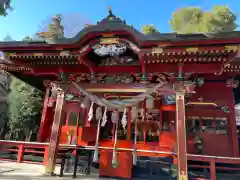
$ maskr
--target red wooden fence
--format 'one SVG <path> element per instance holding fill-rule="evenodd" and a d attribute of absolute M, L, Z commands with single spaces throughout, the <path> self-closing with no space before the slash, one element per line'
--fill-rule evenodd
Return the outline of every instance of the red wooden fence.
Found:
<path fill-rule="evenodd" d="M 0 155 L 4 153 L 4 152 L 8 152 L 8 154 L 16 154 L 16 159 L 12 158 L 2 157 L 0 156 L 0 160 L 14 161 L 18 163 L 24 162 L 29 163 L 33 163 L 45 165 L 46 159 L 47 161 L 49 143 L 30 142 L 16 141 L 12 141 L 0 140 Z M 206 168 L 210 169 L 210 174 L 211 180 L 216 180 L 216 169 L 227 170 L 240 171 L 240 168 L 220 167 L 216 167 L 216 163 L 240 164 L 240 158 L 231 157 L 209 156 L 202 155 L 188 154 L 188 160 L 195 161 L 207 162 L 210 164 L 208 165 L 189 165 L 189 167 L 198 168 Z M 38 156 L 42 157 L 42 160 L 37 162 L 32 159 L 30 160 L 24 160 L 24 155 L 29 155 Z M 60 148 L 58 149 L 77 149 L 80 148 L 74 145 L 70 145 L 60 144 Z M 147 150 L 149 152 L 147 153 L 160 154 L 170 154 L 170 152 L 164 152 Z M 111 147 L 100 147 L 100 149 L 104 149 L 112 151 L 114 149 Z M 120 148 L 117 150 L 124 151 L 132 151 L 132 149 L 124 148 Z M 94 147 L 90 146 L 86 146 L 85 149 L 94 149 Z M 138 149 L 139 152 L 143 151 L 145 152 L 146 150 L 142 150 Z M 173 156 L 175 156 L 175 153 L 172 153 Z"/>

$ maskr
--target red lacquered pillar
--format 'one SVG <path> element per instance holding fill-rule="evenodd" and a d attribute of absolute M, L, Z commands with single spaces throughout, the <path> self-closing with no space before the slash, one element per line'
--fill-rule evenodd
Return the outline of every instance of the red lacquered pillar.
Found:
<path fill-rule="evenodd" d="M 58 91 L 57 95 L 55 111 L 52 128 L 50 139 L 49 150 L 46 164 L 45 168 L 45 172 L 48 173 L 54 173 L 55 168 L 57 151 L 58 151 L 59 139 L 60 128 L 62 115 L 62 111 L 64 103 L 64 92 L 62 91 Z"/>
<path fill-rule="evenodd" d="M 177 147 L 178 165 L 178 180 L 188 180 L 187 157 L 186 138 L 186 134 L 185 117 L 185 110 L 184 93 L 180 92 L 176 92 L 176 122 L 177 140 Z"/>
<path fill-rule="evenodd" d="M 43 141 L 42 138 L 43 132 L 44 134 L 44 126 L 47 119 L 47 112 L 48 104 L 50 93 L 50 87 L 47 87 L 46 90 L 44 101 L 42 112 L 42 115 L 39 129 L 37 139 L 37 141 L 41 141 L 39 142 Z"/>
<path fill-rule="evenodd" d="M 131 112 L 132 108 L 133 107 L 128 107 L 127 116 L 127 140 L 131 141 L 131 132 L 132 134 L 131 129 L 131 124 L 132 116 L 131 118 L 132 114 Z"/>

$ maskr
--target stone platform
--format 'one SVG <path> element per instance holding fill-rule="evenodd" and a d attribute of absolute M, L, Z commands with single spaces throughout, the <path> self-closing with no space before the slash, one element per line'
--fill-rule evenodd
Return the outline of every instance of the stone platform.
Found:
<path fill-rule="evenodd" d="M 72 178 L 70 174 L 67 174 L 63 177 L 59 177 L 57 176 L 53 177 L 49 177 L 44 175 L 44 167 L 40 165 L 23 163 L 20 164 L 12 162 L 0 161 L 0 180 L 69 180 L 71 179 L 72 180 Z M 78 175 L 77 179 L 90 180 L 94 180 L 101 179 L 95 176 Z M 56 173 L 58 174 L 60 171 L 60 167 L 56 167 Z"/>

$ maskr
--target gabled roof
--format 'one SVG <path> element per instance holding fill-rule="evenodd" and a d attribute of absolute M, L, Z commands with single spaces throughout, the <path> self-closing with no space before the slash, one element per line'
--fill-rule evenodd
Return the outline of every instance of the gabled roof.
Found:
<path fill-rule="evenodd" d="M 89 34 L 94 33 L 106 33 L 121 32 L 125 32 L 128 34 L 133 36 L 138 42 L 138 43 L 150 41 L 153 42 L 155 41 L 160 42 L 179 42 L 184 41 L 219 40 L 232 40 L 236 43 L 240 43 L 240 31 L 227 32 L 213 33 L 202 33 L 188 34 L 166 33 L 155 33 L 148 35 L 146 35 L 136 29 L 132 26 L 128 25 L 125 21 L 116 16 L 112 12 L 109 8 L 109 15 L 95 25 L 88 25 L 82 29 L 79 33 L 77 33 L 75 37 L 69 38 L 63 38 L 52 41 L 53 40 L 33 41 L 29 42 L 25 41 L 0 42 L 0 48 L 4 46 L 5 47 L 17 47 L 21 46 L 23 47 L 27 46 L 33 47 L 38 46 L 45 47 L 52 46 L 51 44 L 61 45 L 62 44 L 75 44 L 79 42 L 82 38 Z"/>

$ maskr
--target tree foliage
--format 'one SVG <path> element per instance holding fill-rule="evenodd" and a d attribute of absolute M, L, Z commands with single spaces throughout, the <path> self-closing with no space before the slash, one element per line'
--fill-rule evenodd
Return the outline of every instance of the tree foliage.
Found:
<path fill-rule="evenodd" d="M 158 31 L 154 25 L 150 24 L 151 25 L 143 25 L 142 28 L 142 32 L 145 34 L 150 34 L 158 32 Z"/>
<path fill-rule="evenodd" d="M 91 21 L 86 17 L 80 14 L 76 13 L 73 13 L 69 14 L 61 14 L 62 19 L 61 20 L 61 24 L 64 28 L 64 37 L 68 38 L 73 37 L 83 29 L 86 24 L 91 24 Z M 51 26 L 52 22 L 52 17 L 48 17 L 47 19 L 41 22 L 38 28 L 38 32 L 48 32 L 49 30 L 49 26 Z"/>
<path fill-rule="evenodd" d="M 178 33 L 193 33 L 214 32 L 220 32 L 231 31 L 235 30 L 237 26 L 236 23 L 236 15 L 226 6 L 221 5 L 215 6 L 213 6 L 212 10 L 208 12 L 198 7 L 187 7 L 179 9 L 175 12 L 174 12 L 170 21 L 170 23 L 172 30 Z"/>
<path fill-rule="evenodd" d="M 12 0 L 0 0 L 0 16 L 7 16 L 8 14 L 8 10 L 12 10 L 11 1 Z"/>
<path fill-rule="evenodd" d="M 28 42 L 34 40 L 29 36 L 25 36 L 27 37 L 24 37 L 23 41 L 24 41 Z"/>
<path fill-rule="evenodd" d="M 42 104 L 43 100 L 42 102 L 41 92 L 35 88 L 29 85 L 18 79 L 14 78 L 13 79 L 10 88 L 11 90 L 8 96 L 9 112 L 8 129 L 9 127 L 9 137 L 14 139 L 15 140 L 30 140 L 32 134 L 36 132 L 40 122 Z"/>
<path fill-rule="evenodd" d="M 8 94 L 10 91 L 11 78 L 10 74 L 7 73 L 3 71 L 0 71 L 0 138 L 4 138 L 3 137 L 6 132 L 5 129 L 7 122 L 8 118 L 7 115 L 8 107 L 7 98 Z M 0 61 L 6 61 L 5 59 L 7 58 L 7 54 L 1 52 L 1 56 Z M 11 41 L 12 39 L 10 35 L 6 35 L 3 39 L 5 41 Z"/>

